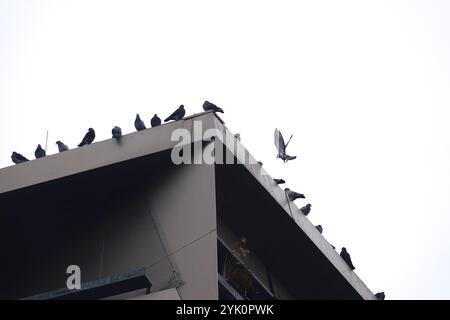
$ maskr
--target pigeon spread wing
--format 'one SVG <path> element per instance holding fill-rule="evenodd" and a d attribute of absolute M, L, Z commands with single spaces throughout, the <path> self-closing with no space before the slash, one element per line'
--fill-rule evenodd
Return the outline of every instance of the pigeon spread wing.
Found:
<path fill-rule="evenodd" d="M 274 142 L 276 147 L 278 151 L 278 155 L 283 155 L 286 153 L 284 139 L 281 133 L 278 129 L 275 129 L 274 136 Z"/>

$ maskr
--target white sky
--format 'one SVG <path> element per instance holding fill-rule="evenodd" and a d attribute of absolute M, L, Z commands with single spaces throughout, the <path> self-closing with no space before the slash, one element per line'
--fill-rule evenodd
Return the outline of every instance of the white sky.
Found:
<path fill-rule="evenodd" d="M 297 200 L 297 206 L 310 201 L 313 206 L 309 219 L 324 227 L 324 236 L 339 249 L 346 245 L 361 279 L 375 292 L 385 291 L 388 299 L 450 299 L 450 189 L 450 92 L 450 2 L 446 1 L 185 1 L 130 1 L 66 0 L 44 1 L 0 0 L 0 168 L 11 165 L 10 154 L 15 150 L 32 159 L 37 143 L 45 144 L 46 129 L 50 131 L 48 154 L 57 152 L 55 141 L 60 140 L 72 147 L 79 143 L 89 127 L 96 129 L 97 141 L 110 138 L 112 126 L 119 125 L 125 133 L 133 131 L 134 114 L 139 113 L 147 125 L 155 112 L 164 118 L 182 103 L 189 114 L 201 112 L 203 100 L 208 100 L 225 109 L 224 119 L 231 130 L 240 133 L 244 144 L 273 177 L 283 177 L 291 189 L 307 194 L 307 201 Z M 300 158 L 285 165 L 276 156 L 273 137 L 275 126 L 286 136 L 295 135 L 287 151 Z"/>

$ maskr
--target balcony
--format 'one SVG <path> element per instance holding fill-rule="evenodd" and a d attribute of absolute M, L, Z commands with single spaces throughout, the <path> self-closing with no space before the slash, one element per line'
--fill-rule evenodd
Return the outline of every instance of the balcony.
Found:
<path fill-rule="evenodd" d="M 253 273 L 233 250 L 226 245 L 222 240 L 218 239 L 218 262 L 219 284 L 219 299 L 224 300 L 271 300 L 275 299 L 270 289 L 266 288 L 262 281 Z"/>

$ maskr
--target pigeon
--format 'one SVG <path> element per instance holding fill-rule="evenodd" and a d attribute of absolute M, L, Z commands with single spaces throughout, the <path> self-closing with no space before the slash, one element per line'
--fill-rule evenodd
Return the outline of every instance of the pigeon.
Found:
<path fill-rule="evenodd" d="M 151 120 L 151 127 L 155 127 L 161 125 L 161 120 L 157 115 L 156 113 Z"/>
<path fill-rule="evenodd" d="M 82 146 L 90 144 L 94 141 L 95 137 L 95 133 L 94 129 L 90 128 L 89 128 L 87 133 L 85 135 L 83 139 L 79 145 L 78 146 L 78 147 L 82 147 Z"/>
<path fill-rule="evenodd" d="M 58 146 L 59 153 L 60 152 L 68 151 L 69 150 L 68 146 L 63 143 L 64 142 L 58 141 L 56 143 Z"/>
<path fill-rule="evenodd" d="M 237 140 L 241 141 L 241 137 L 239 133 L 238 133 L 234 135 Z"/>
<path fill-rule="evenodd" d="M 343 259 L 348 265 L 351 269 L 352 270 L 356 269 L 355 268 L 352 263 L 350 256 L 345 247 L 343 247 L 341 251 L 340 255 Z"/>
<path fill-rule="evenodd" d="M 250 252 L 250 251 L 247 245 L 247 239 L 244 237 L 240 239 L 239 244 L 238 251 L 239 249 L 239 251 L 238 255 L 243 257 L 247 256 Z"/>
<path fill-rule="evenodd" d="M 330 244 L 333 249 L 336 249 L 335 246 L 334 246 Z"/>
<path fill-rule="evenodd" d="M 18 153 L 14 152 L 13 152 L 11 156 L 12 161 L 16 164 L 22 163 L 28 161 L 30 161 L 22 155 Z"/>
<path fill-rule="evenodd" d="M 112 129 L 112 137 L 116 139 L 120 139 L 122 135 L 122 132 L 120 127 L 116 126 Z"/>
<path fill-rule="evenodd" d="M 293 201 L 299 198 L 305 198 L 305 196 L 289 189 L 290 188 L 285 188 L 284 190 L 286 193 L 288 197 L 291 201 Z"/>
<path fill-rule="evenodd" d="M 285 162 L 296 159 L 296 156 L 290 156 L 286 154 L 286 149 L 292 137 L 292 134 L 288 142 L 285 145 L 284 139 L 281 133 L 278 129 L 275 129 L 274 135 L 274 139 L 275 145 L 278 151 L 277 158 L 280 158 Z"/>
<path fill-rule="evenodd" d="M 272 179 L 278 184 L 283 184 L 286 182 L 282 179 Z"/>
<path fill-rule="evenodd" d="M 136 118 L 134 124 L 135 127 L 137 131 L 141 131 L 146 129 L 145 123 L 142 121 L 139 115 L 140 114 L 136 114 Z"/>
<path fill-rule="evenodd" d="M 311 204 L 307 204 L 307 205 L 301 208 L 300 210 L 306 217 L 310 212 L 312 206 L 311 205 Z"/>
<path fill-rule="evenodd" d="M 263 166 L 263 163 L 260 161 L 258 161 L 257 164 L 261 166 Z"/>
<path fill-rule="evenodd" d="M 41 158 L 46 156 L 46 151 L 43 149 L 42 148 L 40 144 L 39 143 L 35 151 L 35 155 L 36 159 Z"/>
<path fill-rule="evenodd" d="M 211 110 L 215 112 L 219 112 L 224 113 L 223 109 L 218 107 L 214 104 L 209 102 L 210 101 L 205 101 L 203 105 L 203 109 L 206 111 L 210 111 Z"/>
<path fill-rule="evenodd" d="M 182 119 L 185 115 L 185 112 L 184 105 L 180 105 L 180 107 L 176 110 L 167 118 L 163 121 L 167 122 L 171 120 L 177 121 Z"/>
<path fill-rule="evenodd" d="M 323 229 L 321 225 L 320 225 L 318 225 L 314 227 L 320 232 L 318 233 L 321 233 L 322 235 Z"/>
<path fill-rule="evenodd" d="M 378 300 L 385 300 L 385 293 L 383 292 L 378 292 L 380 293 L 376 293 L 375 296 Z"/>

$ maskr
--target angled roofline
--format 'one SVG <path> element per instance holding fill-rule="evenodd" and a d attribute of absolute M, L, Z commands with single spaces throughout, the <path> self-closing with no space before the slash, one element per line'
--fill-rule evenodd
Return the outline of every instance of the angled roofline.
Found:
<path fill-rule="evenodd" d="M 184 128 L 192 133 L 194 120 L 202 120 L 203 130 L 214 127 L 214 115 L 212 111 L 187 116 L 184 120 L 166 123 L 159 126 L 123 135 L 120 142 L 112 138 L 81 147 L 76 148 L 60 153 L 52 154 L 42 158 L 32 160 L 0 169 L 0 194 L 61 178 L 113 164 L 137 158 L 173 148 L 180 142 L 171 140 L 171 135 L 174 130 Z M 191 134 L 192 138 L 191 143 L 202 139 Z M 222 119 L 217 121 L 221 123 Z"/>
<path fill-rule="evenodd" d="M 272 178 L 233 135 L 225 125 L 224 121 L 215 113 L 208 111 L 186 117 L 182 120 L 164 124 L 160 126 L 124 135 L 120 143 L 114 139 L 110 139 L 94 143 L 87 146 L 48 156 L 16 165 L 0 169 L 0 195 L 19 189 L 46 182 L 117 163 L 126 161 L 170 149 L 180 142 L 171 140 L 171 134 L 176 129 L 183 128 L 193 133 L 195 119 L 202 121 L 203 130 L 212 129 L 218 129 L 222 134 L 216 137 L 230 152 L 236 156 L 236 145 L 244 149 L 245 153 L 249 160 L 242 163 L 246 169 L 253 177 L 276 201 L 286 214 L 290 216 L 302 232 L 307 235 L 315 245 L 363 299 L 376 300 L 375 296 L 359 277 L 353 272 L 325 238 L 321 235 L 310 221 L 300 212 L 298 207 L 286 197 L 285 192 L 274 182 Z M 198 137 L 191 133 L 191 143 L 203 140 L 203 137 Z M 232 142 L 224 138 L 230 135 L 234 137 Z"/>

